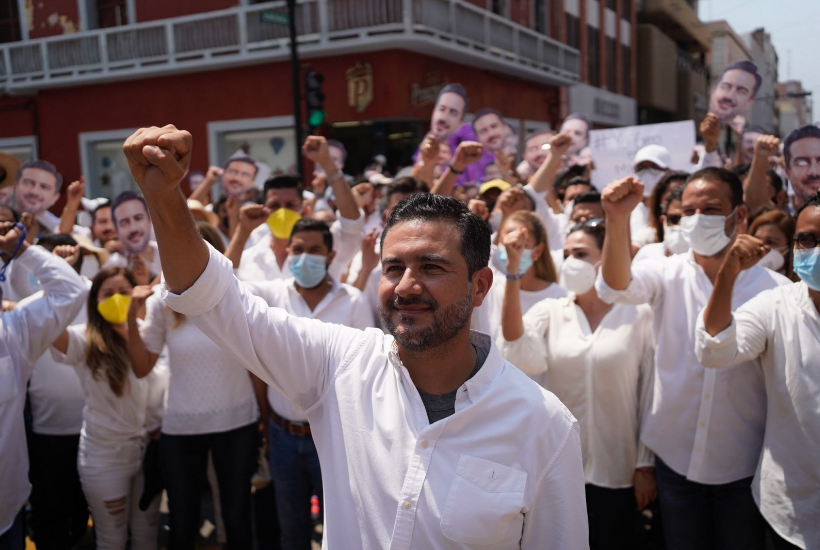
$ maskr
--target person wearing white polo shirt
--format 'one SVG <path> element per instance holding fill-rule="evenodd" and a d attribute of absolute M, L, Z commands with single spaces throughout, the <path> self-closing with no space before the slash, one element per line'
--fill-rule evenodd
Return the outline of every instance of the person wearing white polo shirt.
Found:
<path fill-rule="evenodd" d="M 415 195 L 393 209 L 381 237 L 383 273 L 379 291 L 379 313 L 390 334 L 372 328 L 365 331 L 292 316 L 254 296 L 233 276 L 230 262 L 201 243 L 178 185 L 191 159 L 191 135 L 172 127 L 140 129 L 123 144 L 135 179 L 149 202 L 166 268 L 164 298 L 169 307 L 185 314 L 209 336 L 306 414 L 322 465 L 325 502 L 325 548 L 468 548 L 480 545 L 496 548 L 581 549 L 589 547 L 578 423 L 557 399 L 503 359 L 489 337 L 468 330 L 472 308 L 481 304 L 491 284 L 489 227 L 457 199 L 427 194 Z"/>
<path fill-rule="evenodd" d="M 23 508 L 31 489 L 28 478 L 28 458 L 23 413 L 26 397 L 26 387 L 37 359 L 45 352 L 81 310 L 88 291 L 80 276 L 63 260 L 36 246 L 30 246 L 24 241 L 20 224 L 2 223 L 0 227 L 0 253 L 5 264 L 13 260 L 17 269 L 28 271 L 40 284 L 45 296 L 9 312 L 4 312 L 0 318 L 0 550 L 22 550 L 24 546 Z"/>
<path fill-rule="evenodd" d="M 643 426 L 641 439 L 656 455 L 656 477 L 667 549 L 730 548 L 763 549 L 764 523 L 752 499 L 751 482 L 761 452 L 765 419 L 766 398 L 763 374 L 759 364 L 743 364 L 719 370 L 704 368 L 694 353 L 696 320 L 711 293 L 717 272 L 747 214 L 741 180 L 725 169 L 708 168 L 690 175 L 683 192 L 681 225 L 692 251 L 646 262 L 630 263 L 629 214 L 643 198 L 643 184 L 631 177 L 614 182 L 603 191 L 603 203 L 607 211 L 607 232 L 601 268 L 596 284 L 600 298 L 609 303 L 649 304 L 653 306 L 657 346 L 653 406 Z M 789 282 L 785 277 L 757 265 L 742 273 L 732 295 L 732 308 L 737 308 L 761 292 Z"/>
<path fill-rule="evenodd" d="M 769 250 L 761 241 L 751 236 L 743 236 L 726 257 L 718 273 L 709 304 L 699 319 L 696 336 L 696 353 L 705 366 L 723 369 L 761 357 L 766 387 L 766 426 L 762 453 L 752 485 L 754 498 L 768 526 L 775 550 L 820 548 L 820 408 L 820 314 L 820 194 L 809 198 L 798 213 L 794 249 L 794 271 L 802 281 L 763 292 L 732 312 L 730 301 L 726 299 L 742 281 L 744 272 L 759 261 Z"/>
<path fill-rule="evenodd" d="M 639 150 L 634 157 L 633 163 L 635 176 L 644 186 L 644 197 L 631 213 L 630 222 L 630 229 L 633 239 L 638 235 L 648 226 L 651 213 L 647 203 L 653 191 L 661 179 L 670 169 L 671 160 L 668 149 L 660 145 L 648 145 Z"/>

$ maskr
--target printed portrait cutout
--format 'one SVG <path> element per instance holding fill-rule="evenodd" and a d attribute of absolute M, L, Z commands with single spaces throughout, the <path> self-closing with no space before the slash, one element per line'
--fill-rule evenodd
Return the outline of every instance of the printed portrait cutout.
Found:
<path fill-rule="evenodd" d="M 802 202 L 820 190 L 820 127 L 808 125 L 794 130 L 786 137 L 783 150 L 787 176 L 797 198 Z"/>
<path fill-rule="evenodd" d="M 589 163 L 589 133 L 592 128 L 592 123 L 588 116 L 583 113 L 577 112 L 569 115 L 563 122 L 560 129 L 560 133 L 566 133 L 570 135 L 571 141 L 571 145 L 565 156 L 567 166 L 584 165 Z"/>
<path fill-rule="evenodd" d="M 124 191 L 115 197 L 111 203 L 111 214 L 120 242 L 128 255 L 142 254 L 148 246 L 152 228 L 147 206 L 143 197 L 132 191 Z"/>
<path fill-rule="evenodd" d="M 225 164 L 222 176 L 222 192 L 226 195 L 239 198 L 243 197 L 246 192 L 253 187 L 258 168 L 255 162 L 252 158 L 245 156 L 231 157 Z"/>
<path fill-rule="evenodd" d="M 63 179 L 53 164 L 44 160 L 33 160 L 22 164 L 17 171 L 13 187 L 4 194 L 3 204 L 11 207 L 20 212 L 28 212 L 37 217 L 41 215 L 54 205 L 60 195 Z"/>
<path fill-rule="evenodd" d="M 726 66 L 712 91 L 710 100 L 709 111 L 717 116 L 723 122 L 732 126 L 739 134 L 745 125 L 746 115 L 750 106 L 753 102 L 761 84 L 761 79 L 756 65 L 749 61 L 737 61 Z"/>

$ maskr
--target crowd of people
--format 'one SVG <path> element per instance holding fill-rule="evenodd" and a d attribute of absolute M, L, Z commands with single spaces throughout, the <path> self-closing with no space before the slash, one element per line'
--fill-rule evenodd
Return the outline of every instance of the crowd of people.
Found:
<path fill-rule="evenodd" d="M 320 136 L 308 136 L 302 148 L 312 177 L 273 175 L 256 188 L 257 163 L 242 152 L 204 173 L 191 173 L 192 136 L 172 126 L 140 129 L 122 146 L 140 193 L 127 191 L 111 199 L 86 197 L 82 178 L 66 186 L 54 165 L 0 155 L 0 242 L 3 309 L 0 332 L 0 550 L 23 548 L 27 533 L 42 550 L 71 548 L 84 535 L 91 515 L 98 549 L 156 549 L 162 494 L 167 494 L 169 549 L 194 549 L 199 531 L 204 486 L 211 484 L 219 534 L 227 548 L 308 549 L 320 521 L 327 548 L 369 548 L 820 549 L 820 348 L 820 127 L 800 127 L 783 140 L 751 130 L 738 136 L 743 149 L 730 158 L 718 149 L 722 120 L 711 113 L 698 125 L 703 142 L 687 170 L 673 169 L 668 149 L 652 144 L 635 153 L 633 174 L 597 190 L 589 178 L 596 162 L 588 147 L 591 122 L 581 112 L 568 116 L 558 131 L 540 130 L 526 136 L 520 160 L 507 151 L 503 117 L 492 109 L 479 109 L 468 124 L 469 99 L 461 85 L 443 87 L 427 134 L 410 166 L 390 172 L 378 161 L 356 177 L 345 175 L 345 146 Z M 47 211 L 64 190 L 67 201 L 59 218 Z M 649 541 L 641 525 L 650 521 L 657 536 Z M 185 197 L 179 184 L 187 178 L 192 195 Z"/>

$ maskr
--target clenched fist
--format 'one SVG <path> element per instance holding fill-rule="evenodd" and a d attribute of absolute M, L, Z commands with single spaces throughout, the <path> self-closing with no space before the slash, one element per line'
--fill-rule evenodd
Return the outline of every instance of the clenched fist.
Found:
<path fill-rule="evenodd" d="M 699 129 L 704 140 L 705 152 L 710 153 L 716 149 L 720 133 L 720 121 L 716 114 L 708 113 L 701 123 Z"/>
<path fill-rule="evenodd" d="M 135 180 L 146 197 L 169 192 L 176 189 L 187 171 L 191 161 L 192 143 L 191 134 L 172 125 L 161 127 L 140 128 L 124 142 L 123 151 L 128 161 L 129 167 Z"/>
<path fill-rule="evenodd" d="M 479 142 L 463 141 L 458 146 L 455 154 L 451 163 L 452 168 L 460 172 L 464 170 L 469 165 L 474 163 L 480 159 L 483 153 L 483 147 Z"/>
<path fill-rule="evenodd" d="M 759 239 L 747 234 L 739 234 L 730 248 L 724 259 L 723 263 L 721 267 L 721 271 L 737 276 L 741 271 L 748 269 L 756 264 L 769 252 L 770 248 Z"/>
<path fill-rule="evenodd" d="M 602 203 L 608 219 L 623 218 L 629 218 L 632 211 L 643 199 L 644 185 L 637 179 L 630 176 L 614 182 L 605 187 L 602 193 Z"/>
<path fill-rule="evenodd" d="M 778 156 L 780 141 L 778 137 L 770 135 L 761 135 L 756 141 L 754 147 L 754 156 L 762 159 L 768 161 L 769 157 Z"/>
<path fill-rule="evenodd" d="M 572 143 L 571 136 L 567 133 L 560 133 L 551 137 L 549 141 L 549 147 L 551 154 L 560 157 L 566 154 Z"/>

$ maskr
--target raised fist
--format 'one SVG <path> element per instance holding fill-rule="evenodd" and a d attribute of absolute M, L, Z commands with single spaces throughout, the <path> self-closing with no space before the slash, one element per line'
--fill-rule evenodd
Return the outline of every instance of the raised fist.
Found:
<path fill-rule="evenodd" d="M 438 142 L 432 134 L 428 134 L 421 146 L 421 156 L 425 164 L 434 164 L 437 162 L 440 149 L 440 146 Z"/>
<path fill-rule="evenodd" d="M 468 207 L 471 212 L 479 216 L 483 220 L 487 220 L 489 216 L 489 210 L 487 206 L 486 202 L 480 199 L 471 199 L 468 204 Z"/>
<path fill-rule="evenodd" d="M 67 191 L 67 202 L 76 206 L 79 205 L 84 195 L 84 176 L 81 176 L 79 180 L 73 182 L 68 186 Z"/>
<path fill-rule="evenodd" d="M 239 224 L 242 229 L 248 232 L 252 231 L 266 221 L 271 211 L 263 205 L 247 205 L 240 208 L 239 215 Z"/>
<path fill-rule="evenodd" d="M 605 187 L 602 193 L 602 204 L 608 219 L 623 217 L 628 219 L 632 211 L 643 199 L 644 185 L 637 179 L 630 176 L 614 182 Z"/>
<path fill-rule="evenodd" d="M 468 166 L 478 161 L 481 157 L 483 153 L 483 147 L 479 142 L 463 141 L 458 146 L 451 165 L 456 171 L 462 171 Z"/>
<path fill-rule="evenodd" d="M 730 248 L 724 259 L 721 269 L 730 271 L 736 275 L 742 271 L 748 269 L 756 264 L 769 252 L 770 248 L 759 239 L 747 234 L 739 234 Z"/>
<path fill-rule="evenodd" d="M 566 154 L 572 144 L 571 136 L 567 133 L 560 133 L 551 137 L 549 141 L 549 147 L 551 154 L 561 157 Z"/>
<path fill-rule="evenodd" d="M 754 147 L 754 157 L 762 158 L 768 161 L 769 157 L 776 156 L 779 154 L 779 147 L 780 141 L 778 137 L 770 135 L 762 135 L 756 140 Z"/>
<path fill-rule="evenodd" d="M 303 152 L 308 159 L 323 166 L 328 162 L 332 162 L 326 138 L 322 136 L 308 136 L 302 148 Z"/>
<path fill-rule="evenodd" d="M 55 247 L 52 253 L 57 256 L 62 258 L 68 262 L 72 266 L 74 266 L 79 258 L 81 250 L 79 245 L 60 245 Z"/>
<path fill-rule="evenodd" d="M 700 125 L 699 129 L 704 141 L 705 149 L 707 153 L 711 153 L 716 149 L 720 132 L 720 121 L 716 114 L 708 113 Z"/>
<path fill-rule="evenodd" d="M 176 189 L 187 171 L 190 164 L 192 148 L 192 139 L 191 134 L 172 125 L 161 127 L 140 128 L 126 140 L 123 146 L 123 151 L 128 161 L 129 167 L 135 180 L 146 197 L 168 192 Z"/>

